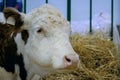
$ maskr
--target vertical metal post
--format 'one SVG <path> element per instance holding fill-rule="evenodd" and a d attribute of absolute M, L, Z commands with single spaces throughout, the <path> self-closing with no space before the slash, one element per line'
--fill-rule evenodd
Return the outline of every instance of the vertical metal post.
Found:
<path fill-rule="evenodd" d="M 90 0 L 90 16 L 89 14 L 90 18 L 90 24 L 89 22 L 90 26 L 90 33 L 92 33 L 92 0 Z"/>
<path fill-rule="evenodd" d="M 113 40 L 113 23 L 114 17 L 113 19 L 114 11 L 114 0 L 111 0 L 111 30 L 110 37 L 111 35 L 111 40 Z"/>
<path fill-rule="evenodd" d="M 67 20 L 70 21 L 71 21 L 71 0 L 67 0 Z"/>
<path fill-rule="evenodd" d="M 3 0 L 3 10 L 5 8 L 5 4 L 6 0 Z"/>
<path fill-rule="evenodd" d="M 26 0 L 24 0 L 24 13 L 26 13 Z"/>
<path fill-rule="evenodd" d="M 48 3 L 48 0 L 46 0 L 46 3 Z"/>

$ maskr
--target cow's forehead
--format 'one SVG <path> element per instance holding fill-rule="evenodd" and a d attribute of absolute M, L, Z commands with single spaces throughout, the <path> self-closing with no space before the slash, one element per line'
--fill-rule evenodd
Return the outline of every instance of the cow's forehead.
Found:
<path fill-rule="evenodd" d="M 38 17 L 40 15 L 48 13 L 54 15 L 61 16 L 61 13 L 54 7 L 50 5 L 46 4 L 38 8 L 34 9 L 26 15 L 32 16 L 31 17 L 31 18 Z"/>
<path fill-rule="evenodd" d="M 68 20 L 66 20 L 62 17 L 56 16 L 54 15 L 45 14 L 41 15 L 35 18 L 34 17 L 32 23 L 31 21 L 32 25 L 46 26 L 55 27 L 64 27 L 62 26 L 67 27 L 68 27 L 69 23 L 66 21 Z"/>
<path fill-rule="evenodd" d="M 46 4 L 47 5 L 44 5 L 41 7 L 33 10 L 29 13 L 26 15 L 30 17 L 30 20 L 33 20 L 31 21 L 32 25 L 46 26 L 57 27 L 62 27 L 62 26 L 66 27 L 64 26 L 68 27 L 69 26 L 69 22 L 65 19 L 57 9 L 51 6 Z"/>

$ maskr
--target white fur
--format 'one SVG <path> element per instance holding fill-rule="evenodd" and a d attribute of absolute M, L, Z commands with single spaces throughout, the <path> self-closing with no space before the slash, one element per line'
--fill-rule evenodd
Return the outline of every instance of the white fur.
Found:
<path fill-rule="evenodd" d="M 13 17 L 9 17 L 6 22 L 7 23 L 13 25 L 15 25 L 15 19 Z"/>
<path fill-rule="evenodd" d="M 14 74 L 10 72 L 6 72 L 6 70 L 4 68 L 0 67 L 0 80 L 21 80 L 19 77 L 19 68 L 16 64 L 15 68 L 16 66 L 15 74 Z"/>
<path fill-rule="evenodd" d="M 13 74 L 11 73 L 6 72 L 6 70 L 5 69 L 0 67 L 0 80 L 15 80 L 13 78 Z M 1 75 L 1 73 L 2 73 L 2 74 Z"/>
<path fill-rule="evenodd" d="M 24 53 L 24 44 L 25 44 L 21 37 L 21 33 L 18 33 L 16 37 L 14 38 L 16 42 L 16 43 L 20 43 L 21 44 L 17 44 L 17 48 L 18 48 L 17 52 L 18 54 L 23 53 Z"/>

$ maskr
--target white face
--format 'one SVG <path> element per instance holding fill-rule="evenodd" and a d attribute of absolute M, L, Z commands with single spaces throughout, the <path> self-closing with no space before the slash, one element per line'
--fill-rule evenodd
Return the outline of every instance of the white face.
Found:
<path fill-rule="evenodd" d="M 65 18 L 56 12 L 50 14 L 49 15 L 47 11 L 47 13 L 38 15 L 37 16 L 33 18 L 33 12 L 32 15 L 28 13 L 29 20 L 31 16 L 32 21 L 29 24 L 28 28 L 29 37 L 25 46 L 25 52 L 28 56 L 30 60 L 38 66 L 41 67 L 51 69 L 61 69 L 77 67 L 79 61 L 79 57 L 78 56 L 73 49 L 71 45 L 69 40 L 70 32 L 70 25 Z"/>

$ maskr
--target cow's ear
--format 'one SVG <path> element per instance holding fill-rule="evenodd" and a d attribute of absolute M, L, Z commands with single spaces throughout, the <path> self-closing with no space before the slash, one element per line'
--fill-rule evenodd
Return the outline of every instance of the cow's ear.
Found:
<path fill-rule="evenodd" d="M 4 9 L 3 12 L 6 19 L 6 22 L 12 24 L 14 24 L 16 27 L 17 28 L 21 27 L 23 24 L 22 14 L 16 9 L 11 7 L 8 7 Z"/>

